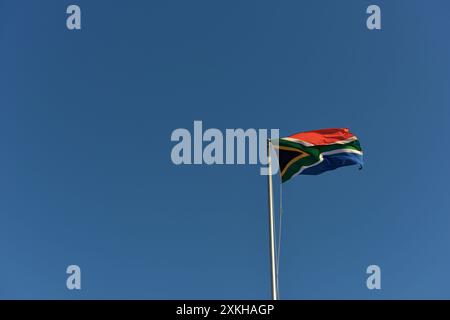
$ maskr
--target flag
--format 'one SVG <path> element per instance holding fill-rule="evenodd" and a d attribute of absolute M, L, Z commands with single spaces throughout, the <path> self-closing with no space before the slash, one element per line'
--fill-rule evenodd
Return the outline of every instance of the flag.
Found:
<path fill-rule="evenodd" d="M 351 133 L 348 128 L 331 128 L 298 133 L 284 138 L 273 140 L 272 143 L 278 154 L 279 169 L 283 183 L 299 174 L 312 175 L 317 175 L 330 170 L 333 170 L 339 167 L 358 164 L 362 169 L 363 163 L 363 153 L 359 142 L 356 136 Z"/>

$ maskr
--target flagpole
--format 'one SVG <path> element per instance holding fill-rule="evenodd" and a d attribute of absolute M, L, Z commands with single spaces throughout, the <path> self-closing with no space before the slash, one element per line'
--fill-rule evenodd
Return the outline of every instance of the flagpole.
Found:
<path fill-rule="evenodd" d="M 271 268 L 271 275 L 272 297 L 273 300 L 278 300 L 278 289 L 276 271 L 275 248 L 275 226 L 274 221 L 273 198 L 272 171 L 271 148 L 271 141 L 269 138 L 267 141 L 268 171 L 268 196 L 269 202 L 268 200 L 269 210 L 269 222 L 270 246 Z"/>

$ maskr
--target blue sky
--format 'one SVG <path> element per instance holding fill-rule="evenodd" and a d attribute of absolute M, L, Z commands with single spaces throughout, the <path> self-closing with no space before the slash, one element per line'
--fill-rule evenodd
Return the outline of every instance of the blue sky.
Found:
<path fill-rule="evenodd" d="M 75 299 L 270 299 L 266 183 L 257 166 L 175 166 L 170 159 L 172 131 L 177 128 L 192 128 L 194 120 L 202 120 L 205 128 L 279 128 L 281 135 L 328 127 L 349 127 L 359 138 L 365 152 L 365 169 L 348 167 L 318 176 L 301 176 L 283 185 L 283 232 L 280 274 L 281 299 L 350 298 L 369 299 L 450 298 L 450 222 L 448 189 L 447 138 L 450 127 L 450 45 L 448 38 L 450 5 L 445 1 L 181 1 L 56 1 L 0 0 L 0 240 L 0 298 Z M 66 6 L 76 2 L 82 9 L 82 31 L 66 30 Z M 369 4 L 378 4 L 382 11 L 382 31 L 367 31 L 365 10 Z M 72 263 L 82 267 L 82 291 L 67 291 L 65 270 Z M 373 263 L 382 267 L 382 290 L 366 289 L 366 268 Z"/>

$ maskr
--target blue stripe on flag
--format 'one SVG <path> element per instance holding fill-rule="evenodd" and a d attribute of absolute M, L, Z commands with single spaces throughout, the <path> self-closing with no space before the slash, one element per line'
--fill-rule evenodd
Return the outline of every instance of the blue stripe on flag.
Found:
<path fill-rule="evenodd" d="M 363 156 L 358 154 L 352 153 L 347 153 L 343 152 L 345 153 L 341 153 L 329 155 L 323 155 L 323 161 L 319 164 L 315 166 L 303 170 L 300 174 L 309 175 L 317 175 L 322 173 L 326 171 L 333 170 L 339 167 L 352 165 L 359 164 L 361 169 L 363 165 Z"/>

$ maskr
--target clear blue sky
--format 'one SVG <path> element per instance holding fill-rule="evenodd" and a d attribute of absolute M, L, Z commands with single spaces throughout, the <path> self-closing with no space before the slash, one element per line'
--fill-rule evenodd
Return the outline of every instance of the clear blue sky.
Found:
<path fill-rule="evenodd" d="M 0 298 L 46 298 L 253 299 L 270 299 L 266 183 L 257 166 L 174 166 L 170 160 L 172 130 L 183 127 L 191 129 L 194 120 L 202 120 L 206 128 L 280 128 L 282 135 L 328 127 L 350 127 L 360 139 L 365 152 L 365 169 L 349 167 L 317 176 L 300 176 L 284 185 L 284 213 L 280 281 L 282 299 L 337 298 L 450 298 L 450 198 L 448 194 L 448 137 L 450 130 L 450 41 L 449 1 L 236 1 L 81 1 L 47 1 L 0 0 Z M 82 10 L 82 31 L 70 32 L 65 27 L 66 7 L 75 2 Z M 379 4 L 382 11 L 382 31 L 367 31 L 365 10 L 369 4 Z M 82 268 L 82 291 L 67 291 L 65 267 L 74 263 Z M 382 270 L 382 290 L 370 291 L 365 287 L 367 265 L 378 264 Z"/>

